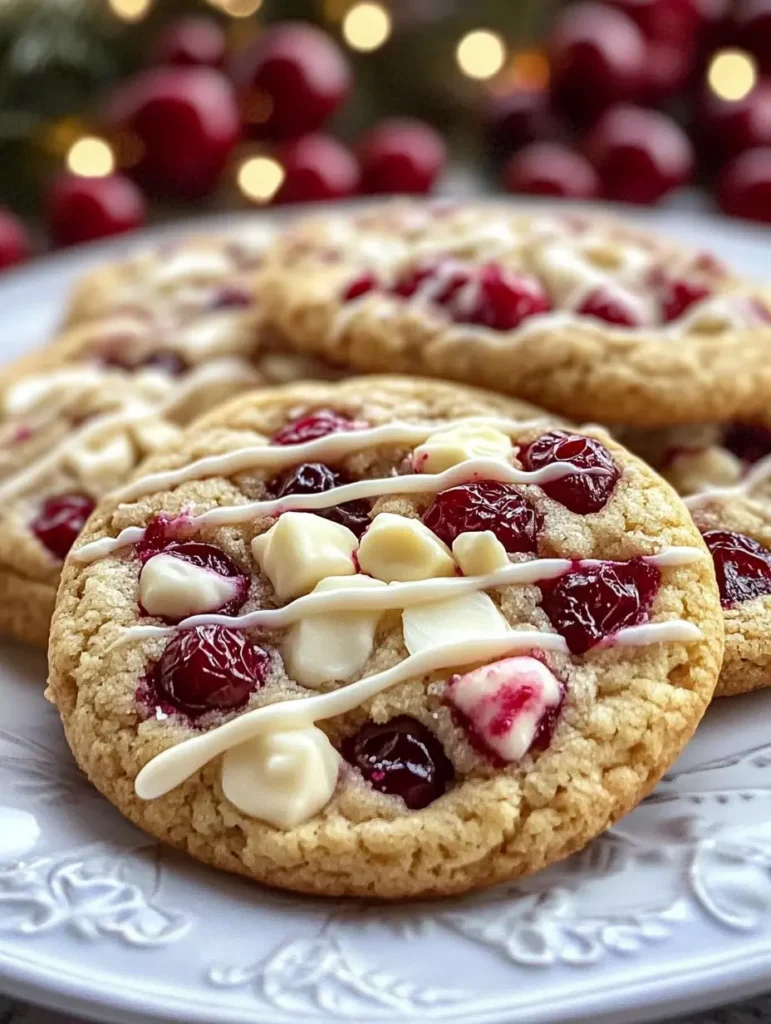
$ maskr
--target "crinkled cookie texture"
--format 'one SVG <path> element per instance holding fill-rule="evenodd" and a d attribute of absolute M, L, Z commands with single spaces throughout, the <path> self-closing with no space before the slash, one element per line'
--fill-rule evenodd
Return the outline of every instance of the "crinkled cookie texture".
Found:
<path fill-rule="evenodd" d="M 290 351 L 263 324 L 255 275 L 259 260 L 258 248 L 225 238 L 175 243 L 94 272 L 77 290 L 70 316 L 71 326 L 45 348 L 19 360 L 0 372 L 0 631 L 45 646 L 63 557 L 96 499 L 124 481 L 141 460 L 174 437 L 180 425 L 248 387 L 333 375 L 320 362 Z"/>
<path fill-rule="evenodd" d="M 731 696 L 771 686 L 771 419 L 767 415 L 748 422 L 734 422 L 723 425 L 710 424 L 656 431 L 625 430 L 617 432 L 622 440 L 660 472 L 683 496 L 714 557 L 724 612 L 727 648 L 715 696 Z"/>
<path fill-rule="evenodd" d="M 267 320 L 297 347 L 356 370 L 423 373 L 467 382 L 528 399 L 568 417 L 649 426 L 723 418 L 764 406 L 771 392 L 767 352 L 771 337 L 771 314 L 761 297 L 740 284 L 713 256 L 675 245 L 618 221 L 577 214 L 518 213 L 510 207 L 443 204 L 382 206 L 354 216 L 320 215 L 290 227 L 276 242 L 267 261 L 264 298 Z"/>
<path fill-rule="evenodd" d="M 711 698 L 722 657 L 722 618 L 712 567 L 699 533 L 671 487 L 597 428 L 571 432 L 530 406 L 468 388 L 411 378 L 371 377 L 252 393 L 210 414 L 140 469 L 141 482 L 101 502 L 65 565 L 52 631 L 48 696 L 57 704 L 74 757 L 100 791 L 139 827 L 207 863 L 279 887 L 320 894 L 391 898 L 450 895 L 533 872 L 579 848 L 644 798 L 689 739 Z M 159 766 L 277 713 L 283 725 L 184 770 L 164 795 L 152 797 Z M 321 593 L 347 586 L 391 603 L 368 625 L 363 603 L 281 624 L 272 609 L 294 610 L 318 582 Z M 262 619 L 181 627 L 176 579 L 200 579 L 204 564 L 219 592 L 195 590 L 202 606 Z M 327 488 L 370 479 L 372 496 L 333 504 Z M 386 670 L 407 672 L 404 680 L 361 698 L 361 689 Z M 529 574 L 530 583 L 481 586 L 477 576 L 488 574 Z M 423 597 L 411 607 L 395 588 L 411 579 Z M 185 470 L 193 461 L 228 454 L 231 472 L 210 461 Z M 425 589 L 439 586 L 444 604 L 426 604 Z M 472 586 L 459 607 L 443 596 Z M 278 496 L 278 506 L 243 507 Z M 226 507 L 229 525 L 213 523 Z M 297 716 L 313 716 L 297 733 Z M 146 479 L 168 469 L 177 477 Z"/>

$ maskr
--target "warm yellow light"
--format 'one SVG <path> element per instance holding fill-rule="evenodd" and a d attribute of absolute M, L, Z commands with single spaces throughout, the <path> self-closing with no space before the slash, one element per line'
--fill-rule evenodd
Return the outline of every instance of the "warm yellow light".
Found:
<path fill-rule="evenodd" d="M 359 2 L 350 8 L 343 19 L 342 28 L 343 37 L 351 48 L 363 52 L 372 52 L 384 44 L 391 34 L 391 19 L 387 10 L 381 4 L 369 2 Z"/>
<path fill-rule="evenodd" d="M 715 54 L 710 63 L 707 77 L 711 89 L 720 98 L 729 101 L 738 101 L 747 96 L 757 83 L 757 65 L 754 57 L 744 51 L 733 49 L 721 51 Z"/>
<path fill-rule="evenodd" d="M 113 152 L 108 143 L 98 137 L 86 136 L 73 143 L 67 154 L 66 163 L 69 170 L 74 174 L 85 177 L 103 177 L 112 173 L 115 167 L 115 160 Z"/>
<path fill-rule="evenodd" d="M 263 0 L 211 0 L 218 7 L 233 18 L 246 18 L 256 13 L 262 6 Z"/>
<path fill-rule="evenodd" d="M 492 77 L 502 69 L 506 56 L 506 50 L 502 40 L 497 34 L 487 30 L 480 29 L 470 32 L 461 39 L 456 50 L 456 59 L 461 70 L 466 76 L 481 80 Z"/>
<path fill-rule="evenodd" d="M 128 22 L 136 22 L 142 20 L 148 13 L 153 0 L 108 0 L 110 8 L 114 14 L 122 20 Z"/>
<path fill-rule="evenodd" d="M 252 201 L 260 203 L 267 203 L 275 196 L 284 181 L 285 173 L 280 163 L 274 159 L 264 156 L 257 156 L 246 159 L 240 166 L 237 175 L 237 183 L 243 194 Z"/>

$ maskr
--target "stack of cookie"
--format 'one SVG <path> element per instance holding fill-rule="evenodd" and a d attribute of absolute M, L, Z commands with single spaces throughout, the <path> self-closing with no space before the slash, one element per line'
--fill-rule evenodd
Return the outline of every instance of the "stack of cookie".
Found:
<path fill-rule="evenodd" d="M 764 482 L 763 430 L 691 426 L 760 412 L 770 385 L 771 317 L 762 299 L 708 254 L 689 252 L 612 220 L 520 212 L 510 207 L 401 204 L 300 221 L 267 244 L 202 239 L 103 269 L 78 287 L 65 337 L 12 370 L 1 385 L 6 439 L 3 572 L 5 628 L 41 641 L 61 573 L 49 649 L 49 688 L 75 756 L 94 783 L 132 822 L 207 863 L 278 886 L 325 894 L 396 897 L 450 894 L 530 873 L 578 849 L 644 798 L 687 743 L 715 692 L 765 684 L 765 616 L 770 615 L 771 559 L 755 489 Z M 663 476 L 689 492 L 694 515 Z M 219 405 L 225 390 L 255 388 Z"/>

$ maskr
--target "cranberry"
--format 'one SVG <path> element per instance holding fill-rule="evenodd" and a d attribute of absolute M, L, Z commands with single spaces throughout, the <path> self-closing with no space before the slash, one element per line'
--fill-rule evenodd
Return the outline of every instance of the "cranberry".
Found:
<path fill-rule="evenodd" d="M 342 472 L 320 463 L 306 463 L 298 466 L 275 480 L 268 487 L 280 498 L 293 495 L 321 493 L 351 482 L 350 478 Z M 347 502 L 335 507 L 315 510 L 316 514 L 345 526 L 360 538 L 370 523 L 370 505 L 365 499 Z"/>
<path fill-rule="evenodd" d="M 349 283 L 344 290 L 342 294 L 343 301 L 347 302 L 355 299 L 376 289 L 379 284 L 377 276 L 373 273 L 369 272 L 363 272 Z"/>
<path fill-rule="evenodd" d="M 31 522 L 30 527 L 42 544 L 56 557 L 63 560 L 69 551 L 95 506 L 95 502 L 88 496 L 81 494 L 67 494 L 47 499 L 35 518 Z"/>
<path fill-rule="evenodd" d="M 521 149 L 510 158 L 504 169 L 504 179 L 507 190 L 514 193 L 550 195 L 581 199 L 596 198 L 599 194 L 599 180 L 590 163 L 581 155 L 567 146 L 556 142 L 536 142 Z"/>
<path fill-rule="evenodd" d="M 237 580 L 238 591 L 235 597 L 217 610 L 218 614 L 229 615 L 237 615 L 246 600 L 249 590 L 249 581 L 233 560 L 218 548 L 210 544 L 194 542 L 171 542 L 152 550 L 145 546 L 139 554 L 140 560 L 144 563 L 154 555 L 162 552 L 210 571 L 223 577 Z M 167 621 L 180 621 L 170 619 Z"/>
<path fill-rule="evenodd" d="M 704 149 L 713 157 L 720 161 L 735 156 L 747 149 L 771 145 L 771 82 L 761 78 L 747 95 L 739 99 L 723 99 L 711 89 L 705 89 L 702 95 L 699 111 L 699 127 Z"/>
<path fill-rule="evenodd" d="M 628 202 L 646 204 L 656 202 L 672 190 L 684 184 L 690 179 L 693 169 L 693 153 L 691 145 L 683 130 L 669 117 L 661 113 L 632 106 L 619 105 L 610 109 L 598 120 L 586 141 L 586 154 L 600 176 L 604 195 L 608 198 Z"/>
<path fill-rule="evenodd" d="M 771 431 L 768 427 L 758 424 L 735 422 L 726 427 L 723 434 L 722 445 L 747 464 L 752 464 L 771 454 Z"/>
<path fill-rule="evenodd" d="M 23 223 L 8 210 L 0 207 L 0 271 L 24 261 L 29 257 L 31 250 L 28 236 Z"/>
<path fill-rule="evenodd" d="M 551 81 L 552 95 L 557 105 L 574 119 L 588 123 L 609 104 L 637 99 L 643 87 L 647 52 L 644 37 L 633 21 L 623 13 L 598 3 L 587 2 L 570 6 L 557 19 L 550 43 Z"/>
<path fill-rule="evenodd" d="M 329 409 L 322 409 L 291 422 L 274 434 L 271 440 L 273 444 L 284 445 L 292 445 L 305 443 L 328 435 L 332 433 L 357 430 L 367 426 L 359 421 L 354 421 Z"/>
<path fill-rule="evenodd" d="M 456 486 L 437 494 L 423 517 L 424 524 L 449 546 L 461 533 L 470 532 L 492 531 L 509 553 L 536 553 L 538 532 L 542 524 L 541 516 L 512 485 L 494 481 L 480 481 Z"/>
<path fill-rule="evenodd" d="M 493 330 L 504 331 L 516 328 L 525 320 L 534 315 L 547 312 L 551 309 L 549 298 L 541 285 L 535 278 L 506 269 L 494 264 L 488 264 L 479 269 L 477 296 L 466 308 L 457 302 L 454 311 L 453 318 L 456 322 L 476 324 Z"/>
<path fill-rule="evenodd" d="M 191 16 L 177 19 L 162 33 L 152 51 L 151 62 L 155 64 L 182 65 L 200 65 L 212 67 L 220 67 L 224 61 L 227 45 L 225 33 L 217 22 L 212 19 L 201 16 Z"/>
<path fill-rule="evenodd" d="M 245 288 L 232 285 L 221 288 L 216 294 L 211 304 L 211 309 L 216 310 L 246 308 L 251 305 L 253 297 L 250 291 Z"/>
<path fill-rule="evenodd" d="M 158 350 L 139 362 L 133 363 L 128 360 L 126 351 L 121 349 L 113 349 L 105 352 L 100 359 L 101 364 L 107 367 L 113 367 L 132 372 L 142 369 L 153 369 L 174 377 L 181 376 L 188 368 L 187 364 L 179 354 L 170 350 Z"/>
<path fill-rule="evenodd" d="M 135 551 L 142 564 L 154 555 L 164 551 L 170 547 L 175 545 L 184 537 L 187 520 L 185 516 L 173 517 L 165 513 L 159 513 L 151 518 L 147 524 L 143 537 L 135 544 Z"/>
<path fill-rule="evenodd" d="M 352 736 L 343 741 L 341 751 L 345 760 L 359 770 L 366 781 L 377 791 L 402 798 L 410 810 L 422 809 L 444 794 L 454 777 L 454 770 L 439 740 L 420 722 L 403 714 L 383 724 L 367 722 Z"/>
<path fill-rule="evenodd" d="M 560 133 L 557 119 L 550 108 L 548 92 L 542 89 L 521 89 L 501 95 L 495 92 L 490 99 L 488 108 L 483 115 L 492 152 L 496 158 L 502 159 L 523 147 L 542 140 L 554 138 Z"/>
<path fill-rule="evenodd" d="M 130 231 L 142 225 L 146 218 L 146 203 L 140 191 L 132 181 L 121 173 L 98 178 L 89 178 L 63 173 L 55 179 L 46 196 L 46 214 L 50 232 L 55 245 L 68 246 Z"/>
<path fill-rule="evenodd" d="M 582 515 L 597 512 L 606 505 L 620 476 L 620 471 L 607 448 L 594 439 L 561 431 L 552 431 L 539 437 L 520 452 L 518 456 L 527 470 L 536 470 L 557 462 L 565 462 L 585 470 L 592 469 L 592 473 L 571 474 L 541 485 L 544 492 L 552 499 L 559 502 L 571 511 Z"/>
<path fill-rule="evenodd" d="M 404 298 L 411 298 L 421 289 L 425 288 L 425 296 L 438 305 L 446 305 L 460 288 L 469 282 L 472 276 L 472 269 L 452 259 L 425 262 L 404 271 L 395 282 L 392 288 L 393 293 Z"/>
<path fill-rule="evenodd" d="M 724 530 L 712 530 L 704 533 L 704 539 L 713 557 L 722 606 L 727 607 L 765 595 L 771 594 L 771 552 L 753 539 L 744 535 Z"/>
<path fill-rule="evenodd" d="M 424 194 L 431 191 L 444 167 L 446 156 L 446 146 L 441 136 L 429 125 L 413 118 L 392 118 L 377 125 L 360 141 L 357 150 L 362 172 L 362 191 L 371 194 L 395 193 Z"/>
<path fill-rule="evenodd" d="M 733 14 L 733 26 L 736 43 L 756 56 L 763 72 L 767 74 L 771 71 L 771 7 L 766 0 L 737 0 Z"/>
<path fill-rule="evenodd" d="M 645 83 L 644 94 L 647 101 L 655 103 L 668 99 L 687 85 L 693 71 L 697 53 L 698 34 L 701 27 L 702 16 L 693 0 L 611 0 L 611 5 L 625 12 L 639 27 L 646 39 L 648 54 L 645 67 Z"/>
<path fill-rule="evenodd" d="M 719 205 L 723 212 L 737 217 L 771 223 L 771 146 L 747 150 L 729 162 L 723 170 L 718 180 L 717 191 Z"/>
<path fill-rule="evenodd" d="M 635 327 L 639 326 L 640 322 L 634 309 L 627 300 L 624 293 L 607 288 L 600 287 L 589 293 L 576 311 L 580 315 L 591 317 L 613 325 Z"/>
<path fill-rule="evenodd" d="M 697 282 L 678 279 L 663 278 L 657 286 L 662 321 L 667 323 L 676 320 L 695 304 L 711 296 L 712 292 L 708 287 Z"/>
<path fill-rule="evenodd" d="M 637 625 L 646 619 L 660 584 L 660 570 L 636 557 L 625 563 L 600 562 L 596 566 L 584 567 L 566 573 L 555 580 L 541 582 L 542 606 L 552 625 L 565 638 L 571 653 L 582 654 L 625 627 Z"/>
<path fill-rule="evenodd" d="M 278 158 L 284 172 L 284 177 L 275 197 L 276 203 L 293 203 L 347 198 L 355 194 L 359 186 L 359 170 L 357 162 L 349 149 L 331 136 L 315 134 L 305 136 L 282 146 Z"/>
<path fill-rule="evenodd" d="M 148 681 L 156 698 L 167 701 L 175 708 L 193 717 L 209 711 L 224 711 L 242 707 L 248 700 L 251 694 L 265 683 L 269 662 L 268 656 L 264 650 L 250 643 L 241 633 L 218 626 L 209 625 L 179 632 L 169 643 L 160 659 L 149 672 Z"/>

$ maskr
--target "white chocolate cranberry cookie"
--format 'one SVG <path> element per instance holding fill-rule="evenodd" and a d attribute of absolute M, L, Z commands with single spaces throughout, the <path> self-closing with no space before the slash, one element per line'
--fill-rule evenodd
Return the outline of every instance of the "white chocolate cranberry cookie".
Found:
<path fill-rule="evenodd" d="M 713 556 L 726 625 L 726 651 L 715 696 L 729 696 L 771 686 L 771 420 L 767 415 L 750 422 L 738 421 L 723 425 L 713 424 L 658 431 L 621 431 L 625 442 L 667 478 L 682 495 Z"/>
<path fill-rule="evenodd" d="M 415 379 L 376 377 L 252 393 L 208 415 L 140 470 L 141 476 L 100 504 L 65 565 L 52 631 L 49 696 L 57 703 L 74 756 L 98 788 L 134 823 L 207 863 L 277 886 L 330 895 L 401 897 L 451 894 L 533 872 L 582 846 L 646 795 L 689 739 L 712 695 L 722 654 L 722 617 L 710 558 L 685 508 L 668 485 L 596 427 L 571 431 L 524 404 L 454 385 Z"/>
<path fill-rule="evenodd" d="M 573 214 L 518 213 L 508 206 L 383 206 L 355 217 L 321 216 L 296 224 L 278 239 L 266 262 L 263 300 L 268 321 L 297 348 L 359 370 L 425 373 L 480 385 L 533 401 L 569 417 L 652 426 L 732 416 L 765 403 L 771 390 L 767 353 L 771 340 L 771 314 L 761 298 L 742 287 L 711 255 L 683 248 L 613 220 Z"/>

